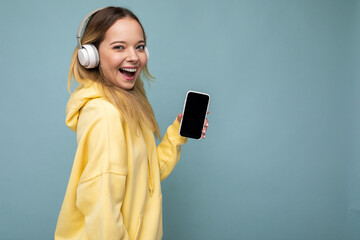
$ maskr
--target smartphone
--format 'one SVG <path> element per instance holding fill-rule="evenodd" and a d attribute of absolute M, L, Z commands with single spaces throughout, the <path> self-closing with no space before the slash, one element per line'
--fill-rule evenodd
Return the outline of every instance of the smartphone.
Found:
<path fill-rule="evenodd" d="M 183 116 L 180 125 L 180 130 L 179 132 L 180 136 L 197 139 L 201 139 L 202 134 L 202 130 L 204 126 L 208 109 L 210 98 L 209 94 L 193 91 L 188 91 L 186 95 L 183 111 Z"/>

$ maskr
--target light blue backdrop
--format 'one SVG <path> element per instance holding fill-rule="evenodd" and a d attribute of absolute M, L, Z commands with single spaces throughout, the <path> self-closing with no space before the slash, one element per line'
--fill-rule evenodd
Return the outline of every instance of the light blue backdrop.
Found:
<path fill-rule="evenodd" d="M 207 92 L 212 96 L 209 132 L 205 141 L 190 140 L 183 148 L 182 159 L 170 177 L 163 182 L 164 204 L 164 239 L 179 240 L 189 239 L 294 240 L 360 240 L 360 117 L 359 110 L 360 46 L 359 42 L 360 0 L 292 0 L 194 1 L 190 0 L 174 1 L 97 1 L 93 0 L 61 1 L 37 0 L 0 0 L 0 124 L 1 128 L 0 139 L 0 239 L 52 239 L 76 149 L 75 134 L 65 126 L 65 108 L 68 96 L 66 84 L 71 55 L 76 45 L 75 36 L 80 21 L 90 10 L 107 5 L 120 5 L 130 8 L 139 16 L 146 30 L 151 57 L 149 63 L 150 72 L 158 78 L 147 91 L 163 133 L 182 108 L 185 92 L 189 89 Z"/>

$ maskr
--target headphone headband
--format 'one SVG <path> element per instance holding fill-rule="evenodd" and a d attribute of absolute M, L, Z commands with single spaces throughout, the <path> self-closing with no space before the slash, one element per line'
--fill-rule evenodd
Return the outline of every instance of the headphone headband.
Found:
<path fill-rule="evenodd" d="M 78 48 L 81 49 L 82 49 L 81 41 L 81 37 L 83 29 L 85 24 L 92 16 L 92 15 L 101 10 L 107 7 L 103 7 L 101 8 L 97 8 L 99 9 L 94 10 L 86 15 L 83 19 L 79 26 L 78 31 L 76 36 L 78 43 Z"/>

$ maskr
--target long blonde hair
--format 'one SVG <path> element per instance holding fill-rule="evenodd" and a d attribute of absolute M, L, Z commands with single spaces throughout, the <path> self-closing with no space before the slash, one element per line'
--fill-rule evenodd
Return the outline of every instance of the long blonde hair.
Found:
<path fill-rule="evenodd" d="M 74 52 L 71 63 L 68 78 L 68 87 L 70 92 L 71 83 L 73 78 L 81 84 L 85 85 L 91 82 L 95 82 L 101 85 L 104 96 L 115 106 L 116 106 L 132 130 L 140 129 L 141 123 L 145 123 L 154 133 L 156 138 L 160 139 L 160 133 L 157 121 L 156 121 L 153 110 L 147 98 L 142 79 L 149 81 L 154 78 L 149 72 L 146 64 L 141 74 L 136 81 L 133 89 L 129 90 L 125 90 L 117 86 L 103 77 L 98 67 L 91 69 L 87 69 L 79 63 L 77 56 L 78 46 Z M 85 44 L 92 43 L 97 49 L 104 38 L 106 31 L 119 19 L 127 17 L 136 20 L 140 25 L 142 29 L 145 43 L 146 45 L 146 35 L 142 25 L 136 15 L 126 8 L 116 7 L 107 7 L 93 14 L 87 24 L 82 37 L 81 44 Z"/>

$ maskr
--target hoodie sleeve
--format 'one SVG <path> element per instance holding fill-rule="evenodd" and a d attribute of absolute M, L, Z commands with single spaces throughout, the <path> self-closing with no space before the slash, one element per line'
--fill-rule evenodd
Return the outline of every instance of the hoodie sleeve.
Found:
<path fill-rule="evenodd" d="M 85 166 L 77 186 L 76 205 L 85 218 L 86 231 L 89 239 L 94 240 L 122 240 L 129 239 L 128 233 L 123 221 L 121 210 L 125 191 L 125 185 L 127 172 L 126 153 L 126 146 L 124 132 L 121 121 L 120 114 L 113 106 L 101 99 L 95 99 L 87 103 L 81 111 L 77 127 L 78 141 L 77 157 Z"/>
<path fill-rule="evenodd" d="M 161 181 L 165 179 L 172 171 L 175 167 L 180 158 L 181 150 L 181 145 L 186 143 L 187 138 L 179 136 L 179 132 L 180 124 L 176 119 L 172 125 L 168 127 L 167 131 L 163 139 L 157 148 L 158 157 L 160 170 L 160 177 Z"/>

